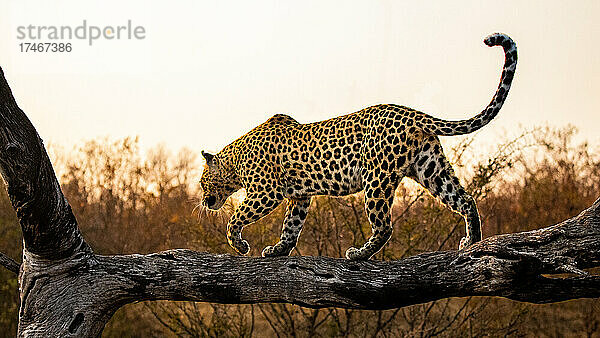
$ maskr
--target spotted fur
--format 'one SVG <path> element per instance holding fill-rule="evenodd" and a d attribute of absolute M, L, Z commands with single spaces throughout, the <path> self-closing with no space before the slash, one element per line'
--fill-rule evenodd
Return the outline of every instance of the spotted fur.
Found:
<path fill-rule="evenodd" d="M 470 119 L 457 121 L 442 120 L 410 108 L 393 104 L 376 105 L 350 114 L 320 122 L 301 124 L 289 116 L 280 114 L 274 116 L 230 144 L 216 155 L 202 152 L 207 164 L 200 180 L 204 193 L 203 204 L 212 209 L 219 209 L 230 194 L 241 188 L 245 189 L 246 197 L 230 219 L 227 228 L 227 237 L 231 246 L 240 254 L 247 254 L 250 246 L 241 236 L 243 228 L 268 214 L 283 201 L 287 200 L 287 209 L 280 241 L 273 246 L 265 247 L 262 256 L 275 256 L 288 255 L 296 244 L 308 211 L 312 195 L 342 196 L 365 190 L 365 207 L 373 234 L 361 248 L 348 248 L 346 258 L 359 260 L 367 259 L 380 250 L 392 235 L 391 210 L 395 190 L 402 178 L 407 176 L 418 182 L 453 211 L 463 216 L 466 223 L 466 235 L 460 242 L 460 249 L 481 240 L 480 218 L 473 198 L 464 190 L 444 154 L 438 137 L 471 133 L 487 124 L 497 115 L 507 96 L 515 71 L 517 59 L 516 45 L 506 34 L 494 33 L 483 41 L 489 46 L 503 46 L 505 61 L 499 86 L 492 100 L 484 110 Z"/>

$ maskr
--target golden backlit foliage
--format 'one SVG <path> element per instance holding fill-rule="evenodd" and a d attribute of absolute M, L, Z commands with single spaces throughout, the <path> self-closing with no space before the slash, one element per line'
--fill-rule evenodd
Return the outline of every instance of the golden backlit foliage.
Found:
<path fill-rule="evenodd" d="M 600 305 L 598 300 L 579 300 L 540 306 L 487 297 L 471 297 L 448 299 L 394 310 L 364 311 L 331 308 L 314 310 L 286 304 L 225 305 L 182 302 L 148 302 L 128 305 L 117 312 L 106 328 L 104 337 L 187 336 L 191 337 L 334 336 L 496 336 L 596 336 L 600 335 Z M 220 213 L 210 212 L 198 206 L 200 163 L 194 152 L 185 149 L 174 155 L 163 146 L 157 146 L 144 155 L 133 137 L 115 141 L 105 139 L 90 141 L 70 152 L 52 148 L 51 152 L 64 192 L 72 206 L 86 240 L 99 254 L 145 253 L 174 248 L 187 248 L 215 253 L 234 253 L 226 242 L 225 226 L 238 200 L 230 199 Z M 501 141 L 488 152 L 477 151 L 471 145 L 472 138 L 466 138 L 447 151 L 463 183 L 476 199 L 482 216 L 484 237 L 496 234 L 523 231 L 551 225 L 576 214 L 593 202 L 600 191 L 600 159 L 596 146 L 574 142 L 575 130 L 571 127 L 560 129 L 538 128 L 513 139 Z M 374 259 L 393 260 L 428 251 L 455 249 L 464 231 L 463 220 L 445 208 L 406 178 L 397 191 L 393 212 L 394 232 L 391 240 Z M 362 244 L 371 233 L 363 210 L 362 193 L 342 198 L 319 197 L 314 199 L 297 248 L 291 254 L 342 257 L 347 247 Z M 16 277 L 0 268 L 0 335 L 15 335 L 18 303 Z M 281 205 L 272 214 L 246 229 L 244 235 L 252 247 L 250 254 L 257 257 L 264 246 L 274 244 L 279 238 L 284 209 Z M 20 256 L 20 229 L 4 189 L 0 195 L 0 250 L 15 258 Z"/>

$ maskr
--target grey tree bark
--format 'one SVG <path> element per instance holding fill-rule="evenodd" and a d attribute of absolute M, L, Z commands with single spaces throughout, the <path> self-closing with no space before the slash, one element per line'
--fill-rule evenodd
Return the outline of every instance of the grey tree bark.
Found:
<path fill-rule="evenodd" d="M 68 202 L 63 195 L 40 137 L 24 113 L 17 105 L 3 73 L 0 68 L 0 172 L 6 183 L 9 196 L 21 224 L 24 243 L 23 262 L 20 266 L 12 259 L 0 253 L 0 264 L 19 275 L 20 308 L 18 336 L 73 336 L 94 337 L 100 335 L 106 323 L 118 308 L 128 303 L 146 300 L 185 300 L 234 304 L 241 303 L 281 302 L 316 308 L 332 306 L 361 309 L 389 309 L 451 297 L 478 296 L 498 296 L 526 302 L 546 303 L 578 298 L 600 297 L 600 277 L 583 270 L 600 266 L 600 199 L 578 215 L 559 224 L 538 230 L 490 237 L 462 251 L 431 252 L 396 261 L 381 262 L 377 261 L 358 262 L 324 257 L 255 258 L 208 254 L 186 250 L 172 250 L 146 255 L 101 256 L 95 254 L 83 238 Z"/>

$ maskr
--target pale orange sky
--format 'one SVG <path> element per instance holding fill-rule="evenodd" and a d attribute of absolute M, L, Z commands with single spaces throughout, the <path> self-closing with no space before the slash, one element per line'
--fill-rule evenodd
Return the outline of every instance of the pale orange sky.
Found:
<path fill-rule="evenodd" d="M 599 145 L 600 64 L 599 29 L 600 1 L 174 1 L 157 3 L 148 1 L 4 1 L 0 2 L 0 61 L 18 102 L 28 115 L 45 141 L 69 147 L 80 140 L 103 136 L 119 137 L 139 135 L 143 145 L 150 146 L 162 142 L 173 149 L 185 146 L 194 150 L 217 150 L 276 113 L 287 113 L 302 122 L 321 120 L 379 103 L 399 103 L 448 119 L 468 118 L 477 113 L 489 102 L 498 83 L 503 57 L 501 48 L 489 48 L 482 43 L 484 36 L 497 31 L 507 33 L 516 41 L 519 51 L 519 63 L 511 92 L 499 116 L 476 137 L 482 142 L 492 142 L 506 130 L 518 125 L 528 127 L 545 123 L 560 126 L 571 123 L 580 129 L 582 136 Z M 80 25 L 84 19 L 90 24 L 99 26 L 127 24 L 127 19 L 146 28 L 145 40 L 97 41 L 91 47 L 84 41 L 73 41 L 73 53 L 20 53 L 16 27 L 23 25 Z"/>

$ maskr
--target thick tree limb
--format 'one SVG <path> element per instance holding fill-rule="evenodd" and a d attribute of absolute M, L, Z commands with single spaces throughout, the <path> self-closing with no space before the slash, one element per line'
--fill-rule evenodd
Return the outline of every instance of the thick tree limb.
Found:
<path fill-rule="evenodd" d="M 144 300 L 185 300 L 227 303 L 286 302 L 314 308 L 333 306 L 362 309 L 380 309 L 395 308 L 450 297 L 475 296 L 498 296 L 535 303 L 545 303 L 580 298 L 600 296 L 600 276 L 589 275 L 584 269 L 600 266 L 600 199 L 579 215 L 554 226 L 534 231 L 490 237 L 464 250 L 427 253 L 392 262 L 359 262 L 323 257 L 250 258 L 208 254 L 185 250 L 173 250 L 147 255 L 100 256 L 94 254 L 82 238 L 69 205 L 61 191 L 39 136 L 25 115 L 18 107 L 0 69 L 0 171 L 8 186 L 9 196 L 22 226 L 25 246 L 19 280 L 21 300 L 18 334 L 22 336 L 98 336 L 114 312 L 124 304 Z M 0 254 L 0 263 L 15 272 L 19 264 L 5 260 Z M 547 274 L 570 274 L 554 279 Z"/>

